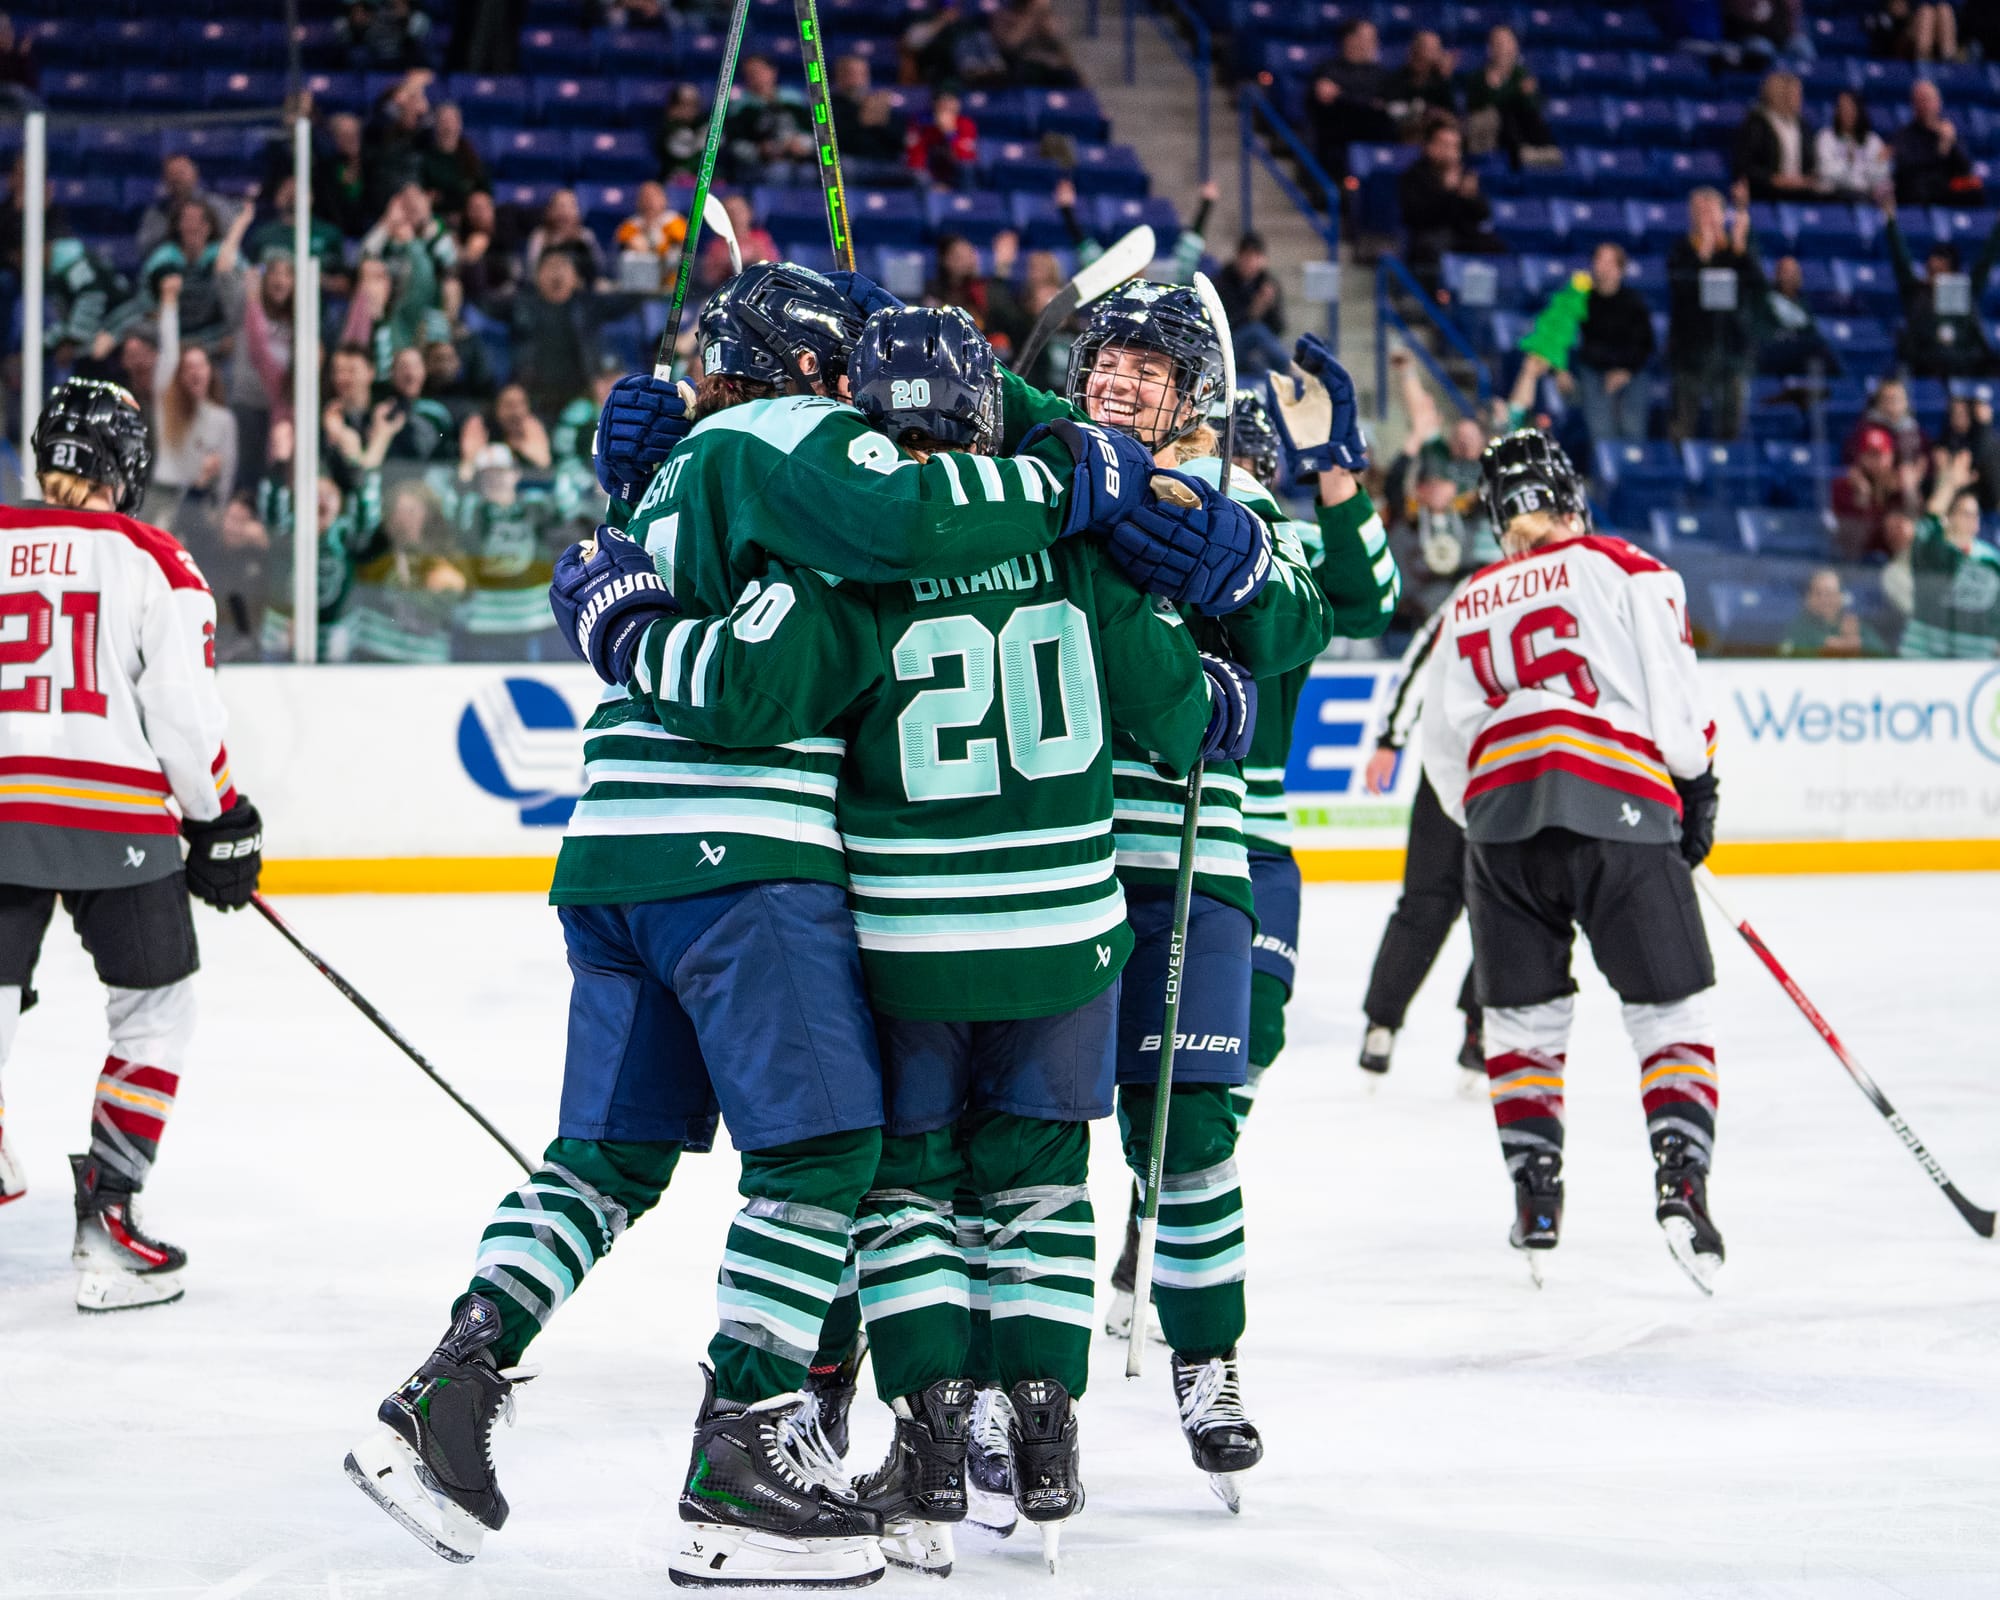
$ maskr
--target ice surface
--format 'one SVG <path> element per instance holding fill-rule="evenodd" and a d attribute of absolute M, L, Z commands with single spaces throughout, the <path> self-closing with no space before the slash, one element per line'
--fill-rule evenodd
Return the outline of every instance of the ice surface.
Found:
<path fill-rule="evenodd" d="M 1243 1149 L 1253 1254 L 1245 1389 L 1269 1444 L 1240 1519 L 1227 1516 L 1183 1453 L 1160 1349 L 1135 1385 L 1104 1340 L 1083 1414 L 1089 1509 L 1066 1537 L 1063 1576 L 1045 1576 L 1032 1537 L 962 1549 L 947 1595 L 1476 1596 L 2000 1596 L 2000 1251 L 1966 1230 L 1746 950 L 1717 926 L 1723 1114 L 1714 1203 L 1731 1255 L 1712 1303 L 1682 1279 L 1655 1229 L 1635 1072 L 1610 995 L 1588 975 L 1572 1052 L 1568 1229 L 1549 1288 L 1537 1293 L 1504 1240 L 1510 1200 L 1487 1110 L 1454 1097 L 1459 934 L 1421 999 L 1378 1094 L 1354 1067 L 1360 991 L 1392 890 L 1328 885 L 1308 891 L 1303 994 Z M 7 1126 L 33 1188 L 0 1214 L 0 1595 L 605 1600 L 660 1596 L 732 1183 L 727 1155 L 688 1160 L 662 1208 L 633 1230 L 530 1355 L 544 1370 L 495 1448 L 514 1519 L 471 1567 L 448 1568 L 363 1500 L 339 1466 L 378 1401 L 430 1348 L 511 1164 L 260 921 L 203 914 L 202 1031 L 145 1215 L 192 1256 L 184 1303 L 97 1320 L 71 1309 L 65 1152 L 80 1147 L 102 1044 L 94 979 L 60 920 L 6 1080 Z M 1974 1199 L 2000 1203 L 2000 1069 L 1994 1057 L 2000 893 L 1991 877 L 1737 881 L 1732 894 Z M 292 900 L 292 920 L 522 1145 L 537 1150 L 553 1128 L 567 979 L 554 914 L 528 898 Z M 1094 1184 L 1112 1238 L 1125 1179 L 1104 1136 Z M 871 1403 L 858 1429 L 857 1460 L 876 1458 L 888 1423 Z M 928 1580 L 892 1573 L 876 1594 L 915 1594 Z"/>

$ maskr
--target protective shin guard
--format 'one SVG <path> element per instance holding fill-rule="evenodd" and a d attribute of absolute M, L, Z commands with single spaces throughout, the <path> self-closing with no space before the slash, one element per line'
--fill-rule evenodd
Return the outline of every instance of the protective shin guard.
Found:
<path fill-rule="evenodd" d="M 970 1289 L 949 1200 L 940 1200 L 912 1188 L 877 1188 L 865 1197 L 853 1225 L 861 1309 L 867 1323 L 878 1395 L 888 1404 L 964 1374 L 970 1337 Z M 885 1139 L 885 1172 L 890 1147 L 914 1141 Z M 949 1130 L 931 1136 L 950 1144 Z"/>
<path fill-rule="evenodd" d="M 1285 1010 L 1290 994 L 1289 988 L 1273 974 L 1255 970 L 1252 975 L 1251 1018 L 1248 1048 L 1250 1063 L 1247 1083 L 1230 1089 L 1232 1107 L 1239 1125 L 1247 1118 L 1253 1106 L 1262 1077 L 1282 1052 L 1285 1042 Z"/>
<path fill-rule="evenodd" d="M 1712 1163 L 1719 1090 L 1714 1043 L 1702 994 L 1674 1002 L 1625 1005 L 1622 1017 L 1640 1064 L 1640 1085 L 1651 1145 L 1657 1155 L 1670 1135 L 1681 1135 L 1688 1152 L 1705 1172 Z"/>
<path fill-rule="evenodd" d="M 157 1153 L 158 1143 L 175 1102 L 180 1070 L 192 1037 L 195 1013 L 192 981 L 185 979 L 154 990 L 110 988 L 107 1009 L 111 1047 L 96 1087 L 89 1155 L 103 1186 L 135 1192 L 143 1188 Z"/>
<path fill-rule="evenodd" d="M 1225 1085 L 1178 1084 L 1173 1087 L 1158 1213 L 1157 1249 L 1153 1274 L 1154 1300 L 1166 1340 L 1184 1358 L 1199 1361 L 1229 1353 L 1246 1327 L 1245 1289 L 1246 1262 L 1243 1200 L 1234 1155 L 1238 1130 Z M 1128 1163 L 1139 1176 L 1146 1160 L 1154 1097 L 1152 1090 L 1121 1090 L 1120 1115 Z"/>
<path fill-rule="evenodd" d="M 1094 1319 L 1094 1218 L 1087 1186 L 1088 1124 L 1036 1120 L 1000 1113 L 980 1117 L 969 1138 L 972 1178 L 980 1187 L 988 1244 L 987 1273 L 993 1358 L 1002 1385 L 1010 1388 L 1028 1379 L 1055 1380 L 1073 1397 L 1081 1394 L 1087 1382 L 1089 1345 Z"/>
<path fill-rule="evenodd" d="M 606 1255 L 628 1226 L 655 1205 L 668 1186 L 683 1147 L 675 1142 L 647 1143 L 557 1139 L 547 1147 L 540 1166 L 525 1182 L 502 1199 L 482 1235 L 472 1279 L 451 1310 L 455 1319 L 471 1295 L 482 1295 L 498 1312 L 502 1330 L 491 1346 L 498 1367 L 518 1366 L 526 1349 L 594 1265 Z"/>
<path fill-rule="evenodd" d="M 824 1324 L 841 1285 L 855 1214 L 877 1174 L 882 1145 L 879 1128 L 827 1135 L 743 1155 L 739 1190 L 747 1200 L 730 1227 L 717 1286 L 719 1328 L 709 1347 L 718 1397 L 740 1405 L 751 1405 L 799 1390 L 821 1341 Z"/>
<path fill-rule="evenodd" d="M 1567 1044 L 1574 1007 L 1573 995 L 1527 1007 L 1488 1007 L 1484 1014 L 1484 1044 L 1489 1089 L 1502 1151 L 1511 1175 L 1536 1154 L 1552 1151 L 1560 1160 L 1564 1135 L 1564 1077 Z"/>

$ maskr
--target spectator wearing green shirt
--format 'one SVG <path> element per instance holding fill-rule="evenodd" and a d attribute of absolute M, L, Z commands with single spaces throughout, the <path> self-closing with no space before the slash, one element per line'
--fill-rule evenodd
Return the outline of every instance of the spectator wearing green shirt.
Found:
<path fill-rule="evenodd" d="M 2000 651 L 2000 551 L 1979 539 L 1980 516 L 1977 499 L 1969 484 L 1972 463 L 1964 452 L 1940 458 L 1934 490 L 1910 553 L 1915 608 L 1901 642 L 1900 655 L 1907 659 L 1988 659 Z"/>
<path fill-rule="evenodd" d="M 1813 573 L 1807 584 L 1800 611 L 1777 646 L 1779 656 L 1801 658 L 1886 658 L 1892 653 L 1883 638 L 1854 611 L 1836 570 L 1828 566 Z"/>

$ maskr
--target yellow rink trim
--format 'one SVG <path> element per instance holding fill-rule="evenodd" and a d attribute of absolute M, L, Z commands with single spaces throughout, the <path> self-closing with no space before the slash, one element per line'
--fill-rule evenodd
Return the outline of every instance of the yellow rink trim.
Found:
<path fill-rule="evenodd" d="M 553 878 L 554 856 L 472 857 L 281 859 L 265 862 L 261 887 L 270 894 L 547 892 Z M 1717 845 L 1710 864 L 1721 874 L 1790 874 L 1967 871 L 2000 871 L 2000 839 L 1955 840 L 1766 842 Z M 1304 879 L 1311 882 L 1394 882 L 1402 876 L 1404 852 L 1399 849 L 1297 851 Z"/>

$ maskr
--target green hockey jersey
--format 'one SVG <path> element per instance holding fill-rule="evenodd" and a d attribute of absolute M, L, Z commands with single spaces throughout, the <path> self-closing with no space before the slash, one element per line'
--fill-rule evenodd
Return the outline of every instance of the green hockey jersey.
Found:
<path fill-rule="evenodd" d="M 813 396 L 752 401 L 702 418 L 661 467 L 626 520 L 628 535 L 645 544 L 684 615 L 657 620 L 641 640 L 633 686 L 611 692 L 586 724 L 585 786 L 559 854 L 552 897 L 556 903 L 616 903 L 708 892 L 731 884 L 791 878 L 846 883 L 834 806 L 842 740 L 818 736 L 729 751 L 675 734 L 656 715 L 655 696 L 672 703 L 707 669 L 699 620 L 730 612 L 744 587 L 774 560 L 837 577 L 878 584 L 986 571 L 1050 546 L 1060 533 L 1066 480 L 1033 456 L 1004 460 L 945 452 L 920 465 L 845 403 Z"/>
<path fill-rule="evenodd" d="M 845 743 L 836 803 L 857 933 L 872 1004 L 889 1015 L 969 1021 L 1055 1015 L 1081 1005 L 1115 981 L 1132 946 L 1114 855 L 1111 728 L 1183 774 L 1199 750 L 1211 702 L 1188 629 L 1138 591 L 1093 541 L 1074 540 L 978 572 L 881 586 L 833 585 L 814 573 L 775 566 L 748 586 L 732 614 L 694 624 L 687 647 L 695 665 L 654 701 L 668 731 L 717 744 L 771 744 L 835 732 Z"/>

